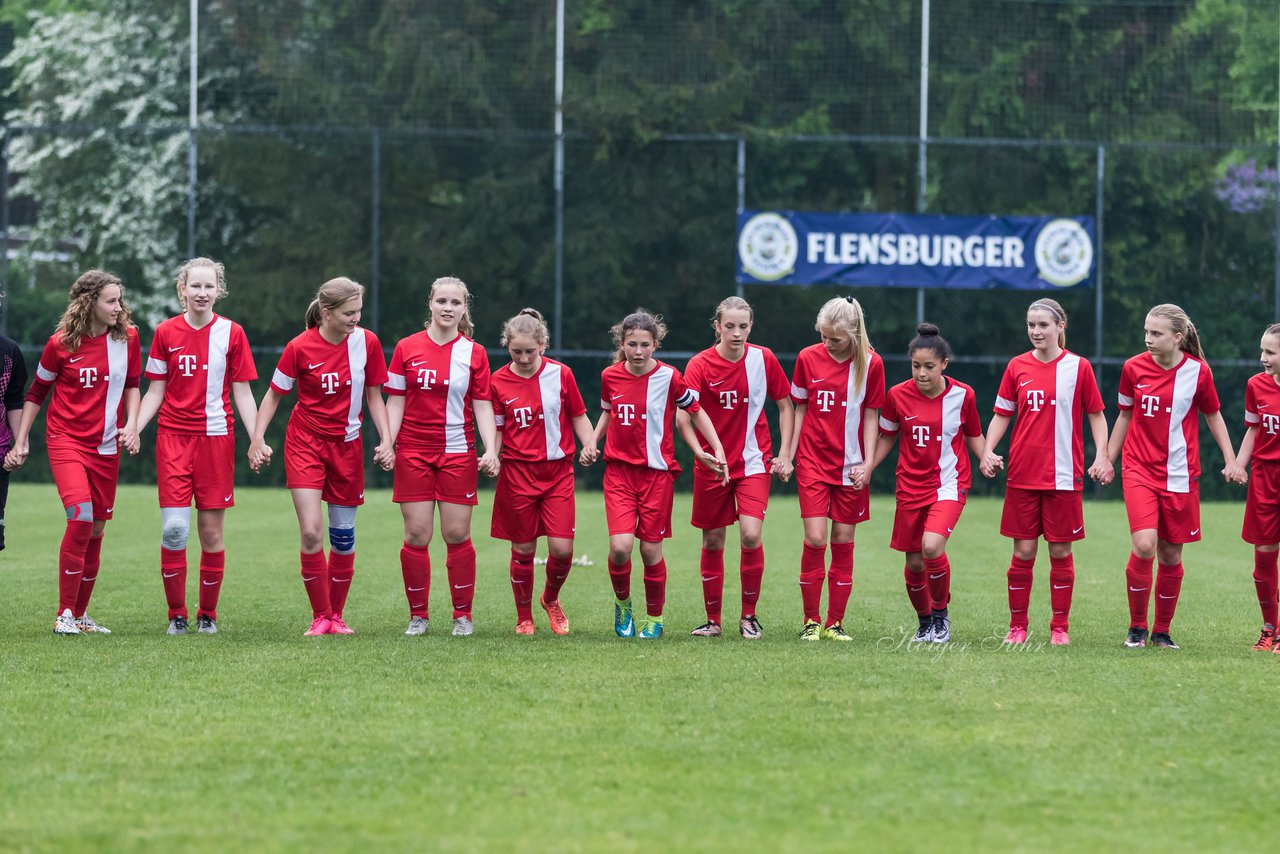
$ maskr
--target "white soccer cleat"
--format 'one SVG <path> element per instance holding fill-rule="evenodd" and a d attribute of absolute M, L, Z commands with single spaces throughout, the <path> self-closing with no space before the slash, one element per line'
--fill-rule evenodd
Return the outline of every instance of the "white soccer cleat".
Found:
<path fill-rule="evenodd" d="M 74 618 L 69 608 L 56 617 L 53 629 L 54 634 L 70 636 L 73 635 L 78 636 L 83 634 Z"/>
<path fill-rule="evenodd" d="M 427 618 L 417 616 L 413 616 L 410 621 L 404 635 L 411 636 L 419 636 L 424 635 L 428 632 L 429 626 L 429 622 Z"/>
<path fill-rule="evenodd" d="M 81 632 L 85 634 L 94 633 L 111 634 L 111 630 L 103 626 L 96 624 L 94 620 L 86 614 L 76 621 L 76 623 Z"/>
<path fill-rule="evenodd" d="M 452 635 L 458 637 L 471 636 L 474 632 L 473 621 L 469 618 L 464 616 L 455 618 L 453 622 Z"/>

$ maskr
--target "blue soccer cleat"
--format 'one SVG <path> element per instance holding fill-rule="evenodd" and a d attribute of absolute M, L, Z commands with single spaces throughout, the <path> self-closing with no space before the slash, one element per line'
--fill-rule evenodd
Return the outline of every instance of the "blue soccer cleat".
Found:
<path fill-rule="evenodd" d="M 625 600 L 615 600 L 615 632 L 619 638 L 630 638 L 635 637 L 636 629 L 632 611 L 631 599 Z"/>
<path fill-rule="evenodd" d="M 659 617 L 647 617 L 642 624 L 639 637 L 645 639 L 658 639 L 662 637 L 663 633 L 663 620 L 660 615 Z"/>

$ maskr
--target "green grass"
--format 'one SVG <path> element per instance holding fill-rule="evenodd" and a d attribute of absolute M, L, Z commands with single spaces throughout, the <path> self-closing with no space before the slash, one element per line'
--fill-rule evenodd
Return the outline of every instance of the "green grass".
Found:
<path fill-rule="evenodd" d="M 999 502 L 972 500 L 949 549 L 953 568 L 953 644 L 909 651 L 901 641 L 915 623 L 903 589 L 900 556 L 887 548 L 892 505 L 880 498 L 859 534 L 847 645 L 798 643 L 800 526 L 793 498 L 776 499 L 767 527 L 762 642 L 691 639 L 686 631 L 702 622 L 696 532 L 682 526 L 669 544 L 668 637 L 656 643 L 613 637 L 601 496 L 580 495 L 579 548 L 596 566 L 575 568 L 562 597 L 574 634 L 554 638 L 538 609 L 538 635 L 516 639 L 504 545 L 487 539 L 488 504 L 477 511 L 477 635 L 449 638 L 441 544 L 433 542 L 433 631 L 423 639 L 402 636 L 407 617 L 398 563 L 399 516 L 386 493 L 372 494 L 359 519 L 357 573 L 346 615 L 355 637 L 302 638 L 310 615 L 296 565 L 296 525 L 284 490 L 242 489 L 228 519 L 228 568 L 217 636 L 168 637 L 157 555 L 159 520 L 152 489 L 122 487 L 91 612 L 114 635 L 62 639 L 51 634 L 61 513 L 52 487 L 18 485 L 9 497 L 8 548 L 0 564 L 0 850 L 51 850 L 71 845 L 92 850 L 386 848 L 517 850 L 916 850 L 925 846 L 962 850 L 1264 849 L 1272 844 L 1270 715 L 1279 658 L 1249 652 L 1259 622 L 1248 547 L 1238 539 L 1241 504 L 1204 505 L 1205 543 L 1187 547 L 1183 599 L 1173 629 L 1182 651 L 1122 649 L 1127 617 L 1123 572 L 1129 542 L 1121 504 L 1086 504 L 1089 538 L 1079 545 L 1071 648 L 1048 647 L 1047 555 L 1037 564 L 1031 642 L 1019 651 L 1000 649 L 1007 618 L 1003 578 L 1010 544 L 997 535 Z M 737 600 L 736 555 L 731 548 L 726 604 Z M 687 496 L 680 496 L 675 517 L 688 519 Z"/>

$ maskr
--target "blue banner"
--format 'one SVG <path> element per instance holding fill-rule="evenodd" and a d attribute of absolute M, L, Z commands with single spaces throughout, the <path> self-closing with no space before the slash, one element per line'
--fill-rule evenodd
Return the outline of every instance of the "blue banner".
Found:
<path fill-rule="evenodd" d="M 901 214 L 842 214 L 788 211 L 747 211 L 738 215 L 738 251 L 737 282 L 749 284 L 827 284 L 883 287 L 1050 290 L 1092 286 L 1095 267 L 1094 224 L 1092 217 L 964 216 Z"/>

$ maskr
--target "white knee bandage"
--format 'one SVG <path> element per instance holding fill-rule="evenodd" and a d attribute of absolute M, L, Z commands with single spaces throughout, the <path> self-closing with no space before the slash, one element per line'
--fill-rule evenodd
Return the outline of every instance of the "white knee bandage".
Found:
<path fill-rule="evenodd" d="M 190 510 L 189 506 L 179 508 L 162 508 L 162 544 L 165 549 L 178 551 L 186 549 L 189 534 Z"/>
<path fill-rule="evenodd" d="M 354 552 L 355 546 L 355 532 L 354 528 L 357 508 L 353 507 L 329 505 L 328 510 L 329 536 L 332 551 L 341 554 L 348 554 Z"/>

